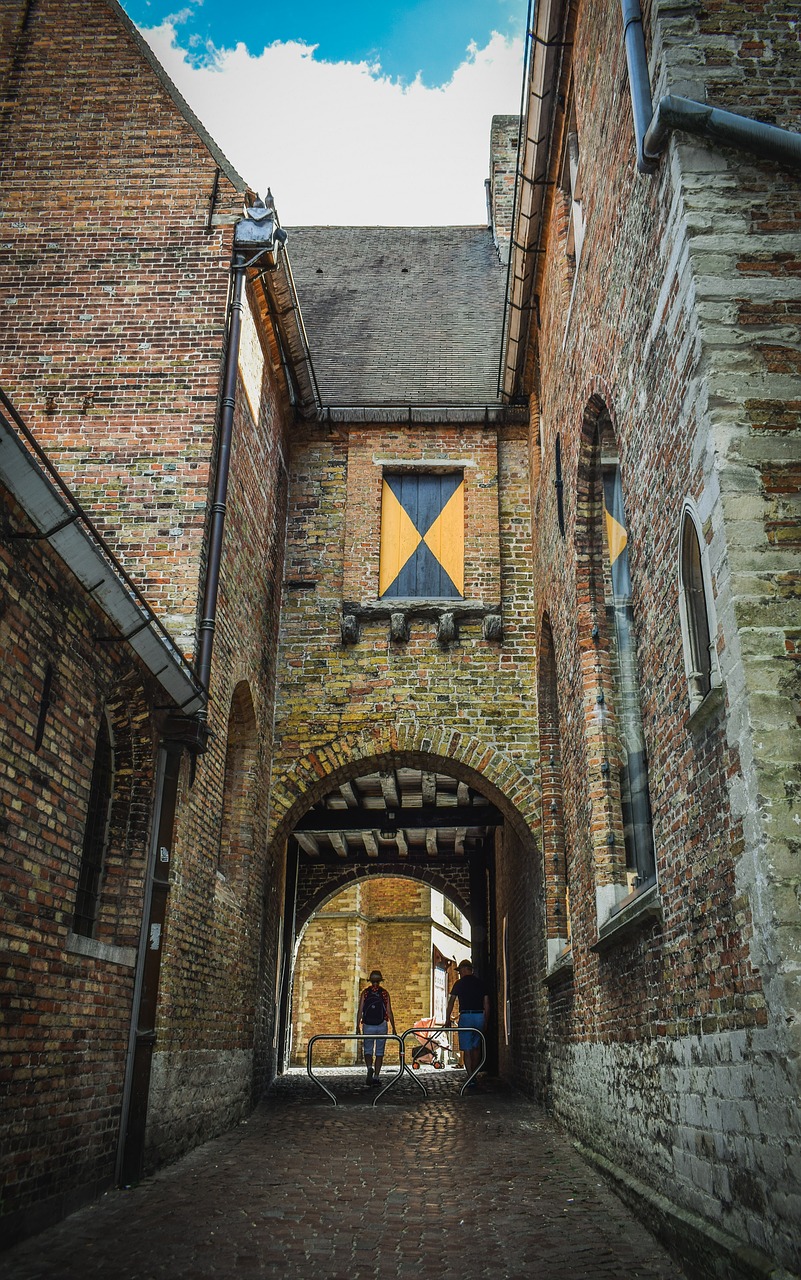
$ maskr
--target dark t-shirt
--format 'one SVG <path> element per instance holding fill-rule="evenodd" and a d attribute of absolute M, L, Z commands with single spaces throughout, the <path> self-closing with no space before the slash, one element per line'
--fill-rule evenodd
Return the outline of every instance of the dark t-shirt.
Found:
<path fill-rule="evenodd" d="M 487 987 L 483 980 L 473 973 L 458 979 L 451 990 L 451 996 L 458 998 L 460 1012 L 472 1011 L 483 1012 L 484 997 L 489 995 Z"/>

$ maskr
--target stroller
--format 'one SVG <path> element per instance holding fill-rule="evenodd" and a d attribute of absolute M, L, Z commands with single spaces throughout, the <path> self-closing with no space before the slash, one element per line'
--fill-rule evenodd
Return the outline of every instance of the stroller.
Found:
<path fill-rule="evenodd" d="M 428 1029 L 436 1025 L 434 1017 L 416 1021 L 413 1025 L 416 1036 L 420 1043 L 413 1049 L 411 1067 L 418 1071 L 421 1065 L 430 1065 L 437 1069 L 442 1069 L 445 1065 L 443 1058 L 448 1048 L 448 1036 L 441 1033 L 432 1032 Z"/>

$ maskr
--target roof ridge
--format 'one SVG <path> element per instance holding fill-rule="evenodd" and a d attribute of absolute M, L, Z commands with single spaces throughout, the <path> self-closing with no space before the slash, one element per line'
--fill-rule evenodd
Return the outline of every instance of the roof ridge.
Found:
<path fill-rule="evenodd" d="M 244 193 L 248 188 L 248 184 L 235 169 L 181 94 L 136 26 L 122 7 L 118 0 L 104 0 L 107 5 L 119 20 L 133 40 L 179 111 L 208 150 L 222 171 L 236 189 Z"/>

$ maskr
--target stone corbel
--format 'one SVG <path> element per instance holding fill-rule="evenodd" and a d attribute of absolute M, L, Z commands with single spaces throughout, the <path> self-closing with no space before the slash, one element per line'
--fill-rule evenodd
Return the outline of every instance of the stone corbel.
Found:
<path fill-rule="evenodd" d="M 436 634 L 438 643 L 444 648 L 455 641 L 458 637 L 458 630 L 456 618 L 453 612 L 444 612 L 439 617 L 437 624 Z"/>
<path fill-rule="evenodd" d="M 358 643 L 360 632 L 359 621 L 355 614 L 346 613 L 342 615 L 340 624 L 342 645 L 354 645 Z"/>
<path fill-rule="evenodd" d="M 409 638 L 409 624 L 407 616 L 404 612 L 399 611 L 390 613 L 390 638 L 393 643 L 406 643 Z"/>

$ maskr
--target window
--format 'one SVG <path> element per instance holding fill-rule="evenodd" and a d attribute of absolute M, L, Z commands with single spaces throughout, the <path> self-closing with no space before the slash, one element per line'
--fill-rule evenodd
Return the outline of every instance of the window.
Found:
<path fill-rule="evenodd" d="M 542 828 L 548 968 L 552 967 L 558 956 L 570 946 L 571 934 L 563 801 L 561 746 L 556 667 L 552 631 L 547 615 L 543 620 L 538 651 L 537 683 L 541 789 L 542 801 Z"/>
<path fill-rule="evenodd" d="M 223 789 L 222 818 L 218 856 L 218 870 L 229 879 L 237 880 L 246 869 L 246 861 L 252 850 L 253 792 L 255 777 L 257 734 L 255 714 L 248 682 L 240 682 L 234 690 L 229 717 Z"/>
<path fill-rule="evenodd" d="M 563 150 L 561 176 L 559 184 L 569 204 L 566 244 L 566 253 L 573 266 L 577 266 L 580 259 L 584 236 L 584 216 L 581 196 L 580 159 L 578 131 L 574 102 L 571 100 Z"/>
<path fill-rule="evenodd" d="M 73 933 L 92 938 L 94 934 L 108 838 L 109 822 L 113 785 L 114 762 L 111 732 L 105 711 L 101 718 L 96 744 L 80 867 L 73 923 Z"/>
<path fill-rule="evenodd" d="M 631 889 L 653 882 L 655 878 L 655 860 L 648 778 L 648 766 L 639 697 L 639 676 L 633 619 L 628 530 L 617 451 L 608 413 L 599 418 L 595 443 L 595 569 L 593 595 L 599 626 L 609 653 L 612 682 L 612 701 L 617 733 L 617 759 L 627 878 Z"/>
<path fill-rule="evenodd" d="M 680 551 L 680 610 L 691 711 L 697 710 L 712 689 L 721 685 L 714 639 L 715 631 L 711 594 L 707 579 L 708 569 L 701 539 L 694 515 L 689 507 L 685 507 L 682 521 Z"/>
<path fill-rule="evenodd" d="M 443 896 L 443 909 L 445 917 L 454 925 L 457 930 L 462 931 L 463 925 L 463 917 L 461 912 L 457 906 L 447 896 Z"/>
<path fill-rule="evenodd" d="M 462 598 L 464 590 L 464 478 L 462 473 L 448 472 L 429 473 L 406 472 L 384 475 L 382 491 L 381 540 L 379 575 L 379 595 L 383 598 Z"/>

